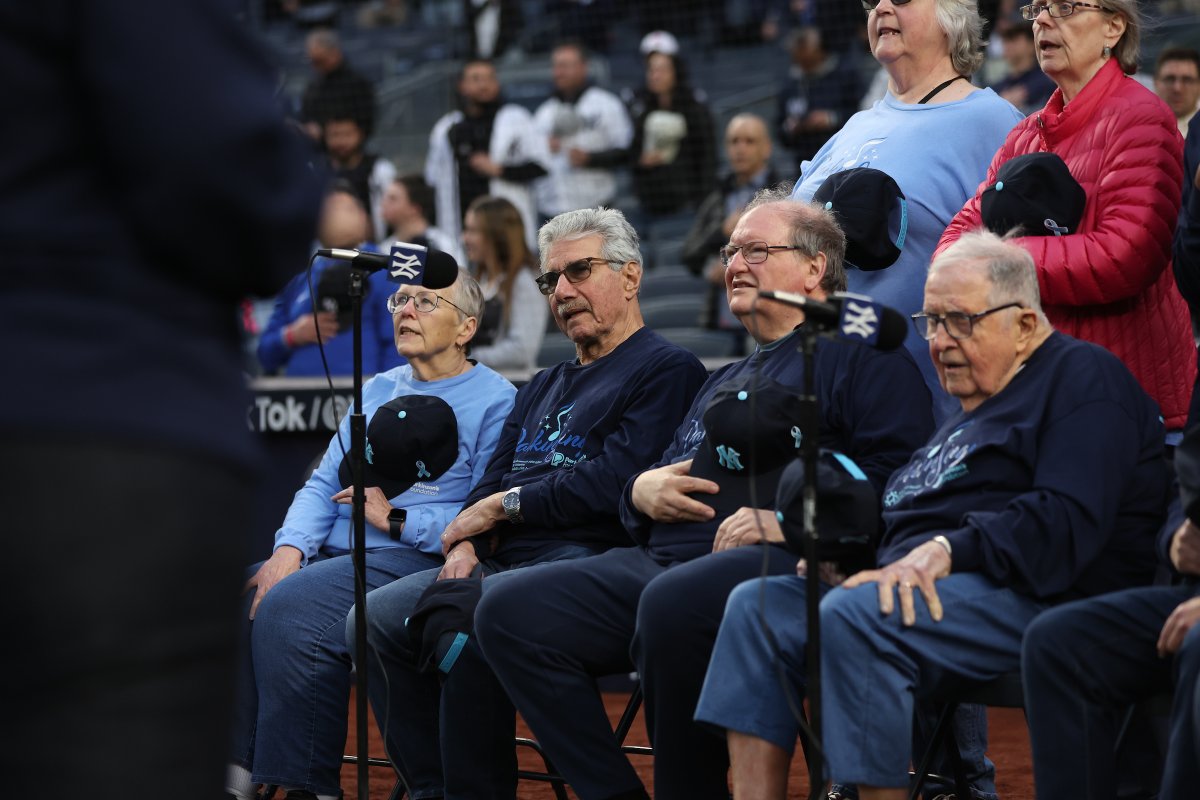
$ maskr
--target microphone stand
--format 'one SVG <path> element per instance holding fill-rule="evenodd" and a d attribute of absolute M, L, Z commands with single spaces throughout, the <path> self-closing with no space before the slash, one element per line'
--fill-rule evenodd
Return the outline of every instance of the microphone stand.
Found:
<path fill-rule="evenodd" d="M 362 312 L 366 272 L 358 267 L 350 270 L 349 296 L 351 300 L 353 325 L 353 412 L 350 416 L 350 454 L 353 486 L 352 507 L 352 557 L 355 579 L 355 637 L 354 660 L 356 664 L 356 753 L 357 797 L 361 800 L 369 800 L 367 693 L 366 644 L 367 619 L 365 573 L 365 491 L 364 468 L 366 437 L 366 418 L 363 408 L 362 388 L 363 378 L 362 349 Z"/>
<path fill-rule="evenodd" d="M 811 749 L 809 760 L 811 798 L 824 796 L 824 761 L 822 739 L 822 723 L 819 604 L 821 599 L 819 576 L 819 544 L 817 522 L 818 463 L 820 443 L 820 427 L 819 406 L 814 385 L 814 353 L 820 331 L 817 323 L 811 322 L 800 328 L 804 372 L 803 391 L 800 401 L 801 458 L 805 467 L 803 493 L 803 554 L 807 565 L 806 594 L 807 641 L 806 650 L 806 680 L 810 730 L 817 746 Z"/>

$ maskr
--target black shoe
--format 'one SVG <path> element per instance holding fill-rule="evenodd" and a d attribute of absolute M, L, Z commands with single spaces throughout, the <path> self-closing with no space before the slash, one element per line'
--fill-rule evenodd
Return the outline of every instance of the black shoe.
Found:
<path fill-rule="evenodd" d="M 287 792 L 284 800 L 317 800 L 316 794 L 311 791 L 296 789 Z"/>

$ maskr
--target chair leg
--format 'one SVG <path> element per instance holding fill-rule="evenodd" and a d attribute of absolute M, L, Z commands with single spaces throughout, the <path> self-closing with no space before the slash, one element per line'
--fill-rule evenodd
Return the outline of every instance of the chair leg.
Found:
<path fill-rule="evenodd" d="M 921 760 L 915 767 L 912 785 L 909 794 L 909 800 L 917 800 L 921 792 L 924 781 L 934 757 L 937 752 L 950 728 L 957 705 L 956 703 L 948 703 L 942 708 Z"/>

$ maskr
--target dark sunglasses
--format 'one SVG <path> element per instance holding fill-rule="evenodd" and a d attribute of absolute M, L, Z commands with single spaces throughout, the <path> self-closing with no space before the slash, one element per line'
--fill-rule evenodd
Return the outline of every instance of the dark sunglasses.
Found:
<path fill-rule="evenodd" d="M 597 257 L 589 257 L 569 263 L 559 271 L 548 271 L 538 276 L 535 280 L 541 293 L 547 296 L 553 294 L 560 277 L 565 275 L 570 284 L 579 284 L 591 275 L 593 262 L 604 263 L 621 263 Z"/>
<path fill-rule="evenodd" d="M 880 0 L 861 0 L 864 11 L 872 11 L 879 5 Z M 908 4 L 912 0 L 891 0 L 892 4 L 898 6 Z"/>

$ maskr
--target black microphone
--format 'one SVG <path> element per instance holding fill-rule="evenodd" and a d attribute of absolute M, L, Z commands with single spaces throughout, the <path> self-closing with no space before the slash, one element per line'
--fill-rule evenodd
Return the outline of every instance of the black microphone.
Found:
<path fill-rule="evenodd" d="M 907 333 L 908 325 L 900 313 L 865 296 L 852 293 L 835 293 L 828 296 L 828 301 L 821 301 L 797 293 L 778 291 L 759 291 L 759 297 L 775 300 L 802 309 L 807 320 L 823 328 L 836 331 L 837 337 L 887 351 L 903 346 Z"/>
<path fill-rule="evenodd" d="M 389 254 L 339 248 L 324 248 L 316 250 L 319 256 L 348 262 L 354 267 L 369 273 L 384 269 L 389 269 L 389 280 L 398 284 L 417 285 L 436 290 L 449 287 L 457 280 L 459 267 L 455 259 L 447 253 L 420 245 L 403 242 L 398 242 L 393 245 Z"/>
<path fill-rule="evenodd" d="M 391 258 L 385 254 L 352 249 L 334 248 L 322 248 L 317 250 L 318 256 L 349 262 L 353 266 L 368 272 L 372 272 L 385 268 L 390 264 Z"/>

